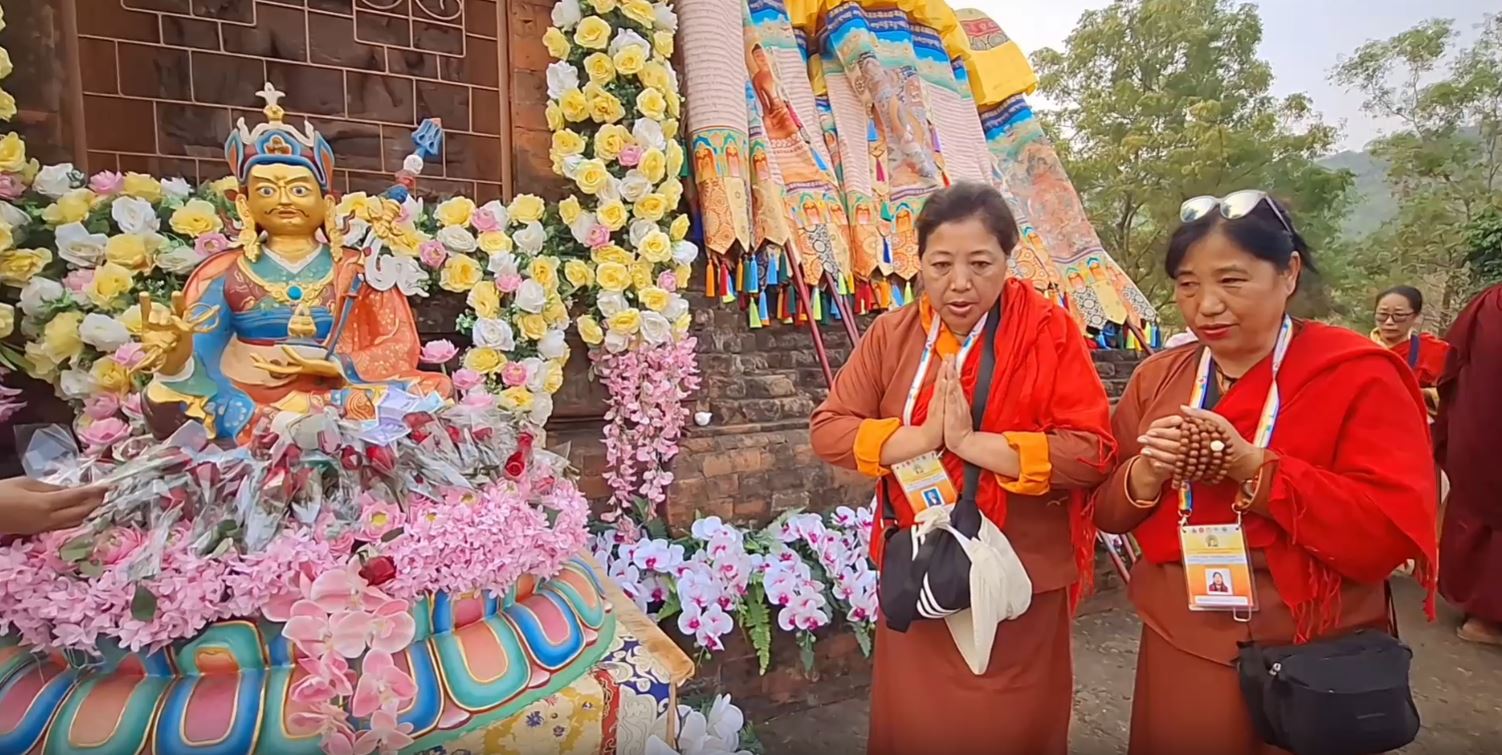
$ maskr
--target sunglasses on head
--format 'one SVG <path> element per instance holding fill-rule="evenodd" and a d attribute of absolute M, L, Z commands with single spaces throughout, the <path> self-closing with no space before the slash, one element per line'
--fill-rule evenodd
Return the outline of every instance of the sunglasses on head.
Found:
<path fill-rule="evenodd" d="M 1260 205 L 1264 203 L 1269 207 L 1287 232 L 1293 235 L 1294 231 L 1291 223 L 1282 211 L 1266 192 L 1258 190 L 1242 190 L 1220 197 L 1206 195 L 1195 197 L 1185 201 L 1180 208 L 1180 222 L 1189 223 L 1202 219 L 1218 209 L 1222 216 L 1228 220 L 1235 220 L 1249 215 Z"/>

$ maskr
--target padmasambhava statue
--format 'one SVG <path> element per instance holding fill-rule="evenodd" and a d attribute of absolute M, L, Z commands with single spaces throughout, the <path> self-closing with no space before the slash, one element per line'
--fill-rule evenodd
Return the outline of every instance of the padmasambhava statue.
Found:
<path fill-rule="evenodd" d="M 365 282 L 363 252 L 342 247 L 331 190 L 335 158 L 327 141 L 306 122 L 302 132 L 282 122 L 281 94 L 268 84 L 262 91 L 267 121 L 249 130 L 242 118 L 225 143 L 226 158 L 241 187 L 235 201 L 242 224 L 239 247 L 208 258 L 197 267 L 168 312 L 143 300 L 146 346 L 154 376 L 145 393 L 147 416 L 156 434 L 165 435 L 190 418 L 202 421 L 213 436 L 244 441 L 259 421 L 282 412 L 304 414 L 334 405 L 351 419 L 376 419 L 376 406 L 392 387 L 421 396 L 435 393 L 447 399 L 452 387 L 446 376 L 417 370 L 420 344 L 409 302 L 397 288 L 380 291 Z"/>

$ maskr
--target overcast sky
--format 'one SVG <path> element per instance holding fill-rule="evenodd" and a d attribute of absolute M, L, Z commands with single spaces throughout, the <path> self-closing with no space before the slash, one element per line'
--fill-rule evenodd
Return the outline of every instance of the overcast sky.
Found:
<path fill-rule="evenodd" d="M 1474 39 L 1474 26 L 1482 21 L 1484 11 L 1502 12 L 1497 0 L 1250 0 L 1260 8 L 1264 32 L 1260 55 L 1271 63 L 1275 76 L 1275 93 L 1307 92 L 1327 118 L 1344 124 L 1344 148 L 1357 149 L 1382 132 L 1385 124 L 1373 121 L 1360 112 L 1361 97 L 1328 82 L 1327 75 L 1341 57 L 1366 41 L 1389 37 L 1425 19 L 1437 17 L 1455 19 L 1466 40 Z M 1029 53 L 1041 47 L 1060 47 L 1084 10 L 1108 6 L 1110 0 L 951 0 L 952 7 L 975 7 L 986 12 Z"/>

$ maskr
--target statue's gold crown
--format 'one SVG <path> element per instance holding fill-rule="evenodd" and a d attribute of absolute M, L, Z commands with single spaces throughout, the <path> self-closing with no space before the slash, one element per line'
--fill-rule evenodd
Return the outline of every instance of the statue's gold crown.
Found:
<path fill-rule="evenodd" d="M 267 120 L 250 129 L 243 118 L 239 119 L 235 129 L 230 133 L 225 146 L 226 159 L 242 186 L 247 184 L 250 169 L 259 164 L 285 164 L 303 166 L 312 171 L 324 191 L 330 190 L 334 167 L 333 152 L 326 140 L 305 120 L 302 132 L 283 122 L 284 110 L 279 103 L 285 95 L 268 82 L 256 95 L 267 101 L 263 111 Z"/>

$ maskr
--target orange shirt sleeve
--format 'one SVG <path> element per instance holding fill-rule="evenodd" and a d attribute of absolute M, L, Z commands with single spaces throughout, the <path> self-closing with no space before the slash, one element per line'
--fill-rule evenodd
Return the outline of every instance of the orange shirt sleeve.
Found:
<path fill-rule="evenodd" d="M 902 425 L 900 418 L 862 419 L 858 427 L 853 444 L 853 452 L 856 468 L 861 473 L 871 477 L 883 477 L 891 471 L 881 464 L 881 455 L 884 445 L 897 431 Z"/>
<path fill-rule="evenodd" d="M 880 448 L 900 424 L 900 420 L 880 416 L 880 401 L 886 387 L 881 366 L 890 336 L 888 317 L 878 319 L 859 341 L 837 376 L 825 401 L 815 409 L 810 421 L 811 444 L 815 454 L 829 464 L 870 474 L 880 474 Z M 878 421 L 868 426 L 867 421 Z"/>
<path fill-rule="evenodd" d="M 1053 466 L 1051 461 L 1049 437 L 1046 433 L 1032 432 L 1004 432 L 1003 437 L 1019 457 L 1019 474 L 1016 480 L 997 473 L 996 478 L 1002 489 L 1018 495 L 1039 496 L 1046 495 L 1051 489 Z"/>

